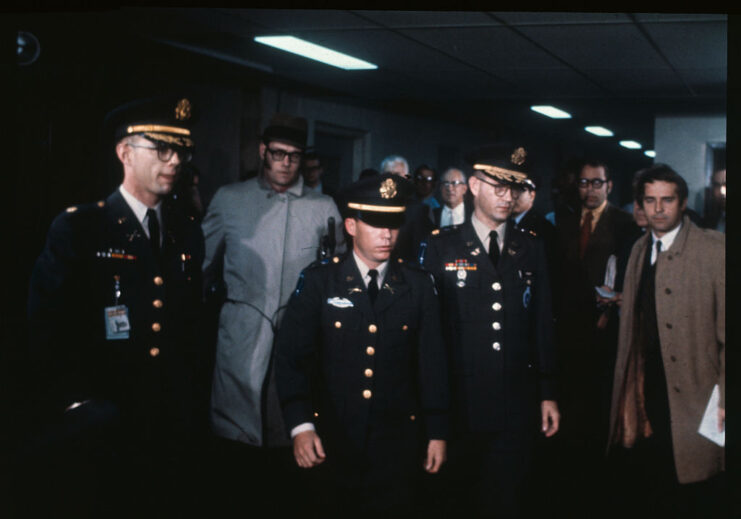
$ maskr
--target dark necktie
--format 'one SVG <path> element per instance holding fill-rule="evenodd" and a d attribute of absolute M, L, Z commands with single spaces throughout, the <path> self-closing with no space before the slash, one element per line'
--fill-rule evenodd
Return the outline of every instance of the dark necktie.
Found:
<path fill-rule="evenodd" d="M 377 280 L 378 275 L 378 271 L 374 269 L 370 269 L 368 273 L 371 279 L 368 285 L 368 294 L 372 303 L 374 303 L 379 290 Z"/>
<path fill-rule="evenodd" d="M 146 214 L 148 219 L 148 226 L 150 241 L 154 255 L 157 257 L 159 256 L 160 248 L 160 235 L 159 222 L 155 210 L 151 209 L 148 209 Z"/>
<path fill-rule="evenodd" d="M 585 253 L 589 239 L 592 229 L 591 230 L 593 216 L 592 215 L 592 211 L 587 211 L 584 217 L 584 221 L 581 227 L 580 233 L 579 248 L 579 256 L 581 260 Z"/>
<path fill-rule="evenodd" d="M 662 243 L 660 240 L 656 240 L 654 243 L 656 248 L 656 255 L 655 259 L 651 262 L 652 266 L 658 260 L 658 256 L 661 251 Z"/>
<path fill-rule="evenodd" d="M 489 235 L 490 236 L 489 253 L 489 257 L 492 263 L 496 267 L 499 260 L 500 252 L 498 242 L 498 234 L 496 230 L 492 230 Z"/>

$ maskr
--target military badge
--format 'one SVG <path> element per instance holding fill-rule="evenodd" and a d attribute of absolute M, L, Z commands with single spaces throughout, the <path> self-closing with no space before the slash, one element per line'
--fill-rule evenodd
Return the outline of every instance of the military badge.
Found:
<path fill-rule="evenodd" d="M 388 177 L 381 185 L 379 189 L 379 192 L 382 198 L 389 199 L 395 197 L 397 193 L 397 188 L 396 184 L 394 180 Z"/>
<path fill-rule="evenodd" d="M 332 306 L 339 308 L 349 308 L 355 305 L 349 300 L 345 298 L 335 297 L 327 299 L 327 303 Z"/>
<path fill-rule="evenodd" d="M 184 99 L 179 100 L 175 108 L 175 119 L 182 121 L 188 120 L 191 116 L 191 105 L 188 99 L 182 98 Z"/>

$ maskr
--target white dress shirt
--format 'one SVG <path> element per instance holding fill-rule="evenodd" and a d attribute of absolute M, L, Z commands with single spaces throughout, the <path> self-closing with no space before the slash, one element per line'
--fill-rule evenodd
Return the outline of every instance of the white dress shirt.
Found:
<path fill-rule="evenodd" d="M 443 205 L 440 221 L 440 228 L 453 225 L 459 225 L 463 223 L 465 219 L 465 204 L 462 202 L 452 209 L 448 205 Z"/>
<path fill-rule="evenodd" d="M 136 198 L 121 185 L 119 189 L 122 196 L 134 213 L 137 219 L 143 228 L 145 234 L 149 239 L 149 230 L 147 212 L 150 208 Z M 161 208 L 162 204 L 160 200 L 153 209 L 154 209 L 158 219 L 160 234 L 160 245 L 162 241 L 162 221 Z"/>
<path fill-rule="evenodd" d="M 661 241 L 661 251 L 663 252 L 668 250 L 671 246 L 682 226 L 680 221 L 680 224 L 674 229 L 666 233 L 659 239 L 652 231 L 651 256 L 651 263 L 652 265 L 656 262 L 657 258 L 656 245 L 656 241 Z"/>

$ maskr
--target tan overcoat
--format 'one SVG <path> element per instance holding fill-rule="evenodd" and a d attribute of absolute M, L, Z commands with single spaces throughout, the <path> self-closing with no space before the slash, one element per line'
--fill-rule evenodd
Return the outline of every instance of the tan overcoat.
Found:
<path fill-rule="evenodd" d="M 681 228 L 670 248 L 659 255 L 656 273 L 656 309 L 661 351 L 666 378 L 671 420 L 671 428 L 675 462 L 679 483 L 689 483 L 704 480 L 724 469 L 724 449 L 702 436 L 697 432 L 708 401 L 715 385 L 720 385 L 721 405 L 725 409 L 725 235 L 716 231 L 698 228 L 685 216 Z M 636 342 L 634 327 L 637 290 L 645 255 L 651 240 L 649 232 L 634 244 L 626 270 L 612 399 L 609 446 L 615 442 L 621 413 L 620 399 L 625 384 L 631 346 Z"/>

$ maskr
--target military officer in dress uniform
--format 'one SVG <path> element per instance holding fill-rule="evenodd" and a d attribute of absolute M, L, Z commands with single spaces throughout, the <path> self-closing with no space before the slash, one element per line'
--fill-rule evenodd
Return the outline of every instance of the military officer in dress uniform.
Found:
<path fill-rule="evenodd" d="M 200 269 L 204 255 L 203 235 L 197 222 L 172 209 L 165 199 L 172 189 L 181 165 L 190 160 L 194 146 L 190 129 L 191 105 L 187 99 L 146 99 L 127 104 L 110 113 L 106 125 L 114 132 L 115 152 L 123 167 L 123 182 L 105 201 L 70 207 L 54 219 L 43 250 L 32 272 L 29 298 L 30 344 L 42 387 L 46 424 L 43 443 L 50 451 L 49 459 L 62 455 L 63 477 L 57 483 L 65 503 L 50 502 L 55 515 L 104 517 L 116 513 L 145 515 L 171 509 L 176 503 L 166 501 L 179 491 L 178 502 L 189 494 L 182 488 L 171 488 L 186 481 L 197 435 L 206 431 L 207 382 L 201 369 L 207 359 L 197 339 L 202 287 Z"/>
<path fill-rule="evenodd" d="M 296 461 L 300 467 L 309 468 L 321 483 L 322 493 L 334 499 L 344 512 L 394 513 L 412 510 L 415 483 L 425 471 L 436 474 L 446 457 L 448 390 L 446 361 L 439 319 L 439 304 L 432 276 L 415 266 L 389 260 L 403 219 L 409 183 L 389 173 L 357 181 L 341 196 L 345 229 L 352 239 L 352 251 L 342 257 L 333 257 L 303 270 L 277 336 L 277 385 L 287 428 L 291 433 Z"/>
<path fill-rule="evenodd" d="M 464 225 L 432 231 L 422 264 L 435 275 L 442 299 L 442 324 L 451 360 L 451 437 L 448 468 L 455 493 L 454 506 L 459 512 L 471 508 L 466 515 L 509 517 L 518 516 L 520 496 L 538 428 L 547 436 L 555 435 L 560 425 L 554 385 L 554 353 L 549 284 L 544 248 L 540 241 L 515 227 L 510 217 L 514 201 L 522 191 L 527 152 L 522 148 L 500 148 L 490 164 L 476 164 L 468 185 L 474 197 L 474 212 Z"/>

